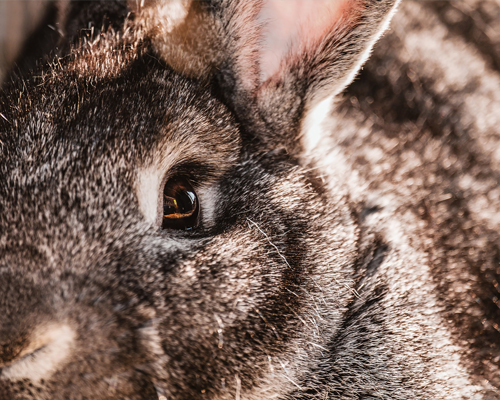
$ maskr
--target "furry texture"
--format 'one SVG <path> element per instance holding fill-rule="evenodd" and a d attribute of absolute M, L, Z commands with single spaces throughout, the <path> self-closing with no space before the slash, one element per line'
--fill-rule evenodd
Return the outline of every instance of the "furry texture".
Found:
<path fill-rule="evenodd" d="M 51 52 L 59 56 L 35 72 L 21 66 L 3 85 L 0 112 L 0 398 L 13 399 L 297 399 L 499 399 L 499 244 L 498 141 L 500 86 L 497 61 L 498 42 L 487 35 L 470 44 L 463 25 L 473 31 L 500 9 L 496 4 L 464 3 L 474 11 L 474 20 L 455 3 L 405 3 L 360 76 L 332 106 L 329 99 L 349 83 L 393 12 L 395 2 L 362 0 L 345 9 L 319 41 L 305 41 L 285 55 L 278 71 L 263 82 L 259 66 L 260 2 L 71 2 L 53 9 L 67 35 Z M 199 196 L 202 224 L 193 231 L 161 230 L 154 213 L 166 180 L 174 175 L 188 176 Z M 190 27 L 207 35 L 198 42 Z M 36 64 L 26 54 L 22 66 Z"/>

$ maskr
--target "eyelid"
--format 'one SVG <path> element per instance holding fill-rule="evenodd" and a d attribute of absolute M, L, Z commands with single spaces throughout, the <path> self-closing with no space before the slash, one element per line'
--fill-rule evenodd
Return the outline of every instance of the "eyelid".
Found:
<path fill-rule="evenodd" d="M 181 163 L 178 163 L 171 168 L 168 172 L 164 178 L 163 182 L 166 183 L 167 180 L 175 176 L 184 176 L 189 179 L 192 185 L 195 189 L 202 183 L 208 183 L 213 181 L 219 176 L 216 170 L 208 164 L 200 162 L 196 160 L 185 160 Z"/>

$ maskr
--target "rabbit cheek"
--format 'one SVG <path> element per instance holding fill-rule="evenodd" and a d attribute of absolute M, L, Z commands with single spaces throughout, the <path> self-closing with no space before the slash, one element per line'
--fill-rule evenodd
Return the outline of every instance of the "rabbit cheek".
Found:
<path fill-rule="evenodd" d="M 250 168 L 235 173 L 219 190 L 219 211 L 223 214 L 216 217 L 216 223 L 231 228 L 213 237 L 191 253 L 193 257 L 182 260 L 169 277 L 167 298 L 176 299 L 169 306 L 169 317 L 160 331 L 165 332 L 163 348 L 169 359 L 166 366 L 169 377 L 169 393 L 174 399 L 192 392 L 193 399 L 202 391 L 209 393 L 239 393 L 250 398 L 259 398 L 286 391 L 299 381 L 297 359 L 312 359 L 326 344 L 322 340 L 337 329 L 337 325 L 324 322 L 329 320 L 340 321 L 340 311 L 353 296 L 343 276 L 352 276 L 352 259 L 345 254 L 353 254 L 357 235 L 348 208 L 344 207 L 340 198 L 330 207 L 308 181 L 282 173 L 293 167 L 272 157 L 265 166 L 254 165 Z M 331 254 L 332 247 L 336 249 L 335 262 L 324 258 L 324 254 Z M 344 218 L 345 224 L 336 226 L 330 218 Z M 148 332 L 150 346 L 155 347 L 154 332 Z M 312 304 L 309 298 L 322 298 L 325 304 Z M 326 234 L 335 225 L 335 242 Z M 300 320 L 296 315 L 309 315 L 311 320 Z M 306 346 L 297 345 L 303 341 L 314 343 Z M 301 192 L 305 197 L 291 195 Z M 329 288 L 322 293 L 318 287 Z"/>

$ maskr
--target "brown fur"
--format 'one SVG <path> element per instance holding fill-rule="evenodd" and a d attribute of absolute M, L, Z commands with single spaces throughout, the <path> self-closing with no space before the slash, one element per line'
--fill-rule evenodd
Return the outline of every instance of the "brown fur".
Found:
<path fill-rule="evenodd" d="M 491 33 L 500 9 L 495 2 L 428 3 L 404 2 L 388 31 L 355 81 L 348 86 L 393 10 L 394 2 L 365 0 L 351 3 L 350 18 L 331 19 L 328 32 L 319 40 L 304 40 L 283 55 L 280 68 L 267 76 L 259 63 L 265 33 L 260 16 L 261 2 L 178 2 L 186 7 L 180 18 L 161 19 L 161 10 L 172 10 L 176 2 L 70 2 L 58 18 L 68 36 L 53 48 L 54 61 L 34 72 L 14 68 L 2 89 L 0 112 L 0 399 L 263 399 L 499 399 L 500 253 L 499 131 L 500 78 L 497 62 L 498 37 Z M 200 225 L 189 232 L 161 228 L 162 187 L 172 176 L 189 178 L 201 204 Z M 26 54 L 25 65 L 36 65 Z"/>

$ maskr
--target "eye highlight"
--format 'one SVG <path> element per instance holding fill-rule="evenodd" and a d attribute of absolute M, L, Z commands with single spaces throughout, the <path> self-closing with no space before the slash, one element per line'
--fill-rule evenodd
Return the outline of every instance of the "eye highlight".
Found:
<path fill-rule="evenodd" d="M 193 188 L 188 179 L 182 176 L 177 176 L 168 180 L 164 186 L 163 195 L 163 206 L 162 229 L 169 229 L 188 230 L 196 228 L 199 223 L 199 204 L 197 196 Z"/>

